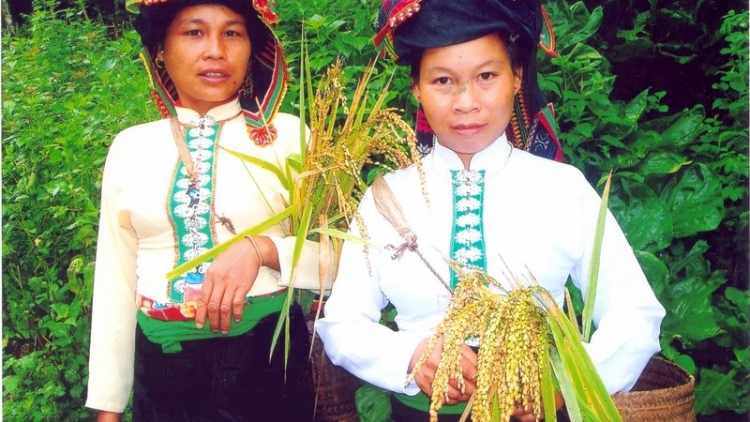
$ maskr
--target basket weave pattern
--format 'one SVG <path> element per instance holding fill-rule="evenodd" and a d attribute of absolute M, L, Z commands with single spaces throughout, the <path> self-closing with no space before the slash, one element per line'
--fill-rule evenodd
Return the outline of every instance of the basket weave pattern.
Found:
<path fill-rule="evenodd" d="M 630 392 L 613 394 L 613 400 L 621 415 L 624 422 L 695 422 L 694 405 L 694 378 L 679 366 L 662 358 L 652 357 L 633 388 Z"/>
<path fill-rule="evenodd" d="M 322 341 L 315 335 L 312 339 L 312 346 L 310 359 L 313 384 L 316 392 L 316 401 L 314 422 L 359 422 L 359 417 L 356 405 L 356 392 L 359 387 L 359 380 L 342 368 L 334 365 L 326 354 Z M 323 307 L 323 303 L 315 302 L 312 309 L 306 316 L 308 327 L 312 335 L 316 311 L 318 306 Z"/>

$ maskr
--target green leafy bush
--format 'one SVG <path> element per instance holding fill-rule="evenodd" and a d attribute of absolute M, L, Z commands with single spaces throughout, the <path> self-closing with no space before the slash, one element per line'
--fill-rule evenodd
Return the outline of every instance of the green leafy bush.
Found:
<path fill-rule="evenodd" d="M 28 24 L 17 37 L 3 37 L 3 142 L 2 146 L 3 206 L 3 416 L 9 420 L 48 421 L 80 420 L 88 414 L 82 406 L 88 364 L 89 322 L 101 172 L 109 142 L 118 131 L 132 124 L 155 118 L 148 94 L 143 88 L 148 82 L 136 55 L 134 34 L 112 41 L 104 26 L 82 19 L 71 10 L 53 11 L 53 2 L 37 2 Z"/>
<path fill-rule="evenodd" d="M 628 101 L 613 100 L 615 80 L 604 52 L 624 61 L 627 57 L 615 56 L 624 49 L 607 50 L 607 44 L 595 38 L 604 17 L 601 5 L 590 12 L 583 3 L 546 2 L 555 26 L 561 55 L 541 67 L 542 83 L 556 107 L 566 159 L 584 171 L 594 184 L 613 168 L 616 172 L 609 207 L 618 218 L 667 314 L 662 326 L 661 345 L 664 356 L 678 363 L 697 377 L 696 412 L 705 415 L 726 411 L 746 414 L 749 406 L 747 378 L 750 367 L 747 357 L 747 273 L 733 271 L 734 279 L 726 278 L 733 265 L 747 265 L 748 136 L 747 61 L 747 13 L 725 15 L 721 31 L 727 45 L 721 51 L 727 61 L 721 68 L 720 80 L 713 85 L 716 97 L 710 118 L 701 103 L 669 115 L 666 104 L 670 93 L 645 90 Z M 639 39 L 648 38 L 638 29 Z"/>

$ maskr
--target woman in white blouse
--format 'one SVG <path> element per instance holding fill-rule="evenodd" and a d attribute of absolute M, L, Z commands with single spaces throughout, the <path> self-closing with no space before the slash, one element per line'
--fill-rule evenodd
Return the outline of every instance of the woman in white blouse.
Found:
<path fill-rule="evenodd" d="M 291 346 L 288 362 L 284 359 L 284 331 L 271 356 L 271 341 L 285 301 L 295 239 L 276 226 L 238 242 L 212 260 L 169 280 L 166 273 L 243 230 L 265 221 L 284 209 L 287 193 L 274 175 L 229 153 L 234 151 L 281 165 L 287 156 L 299 152 L 300 120 L 277 111 L 286 89 L 287 77 L 283 50 L 270 26 L 278 21 L 270 3 L 260 0 L 134 0 L 128 6 L 140 11 L 134 23 L 144 45 L 144 59 L 153 83 L 153 95 L 164 119 L 125 129 L 115 139 L 109 151 L 102 184 L 101 218 L 97 248 L 87 406 L 98 411 L 98 421 L 120 420 L 133 391 L 133 421 L 207 421 L 312 420 L 314 399 L 308 368 L 309 333 L 298 305 L 290 309 Z M 318 244 L 307 242 L 295 274 L 298 279 L 310 277 L 317 283 Z"/>
<path fill-rule="evenodd" d="M 563 305 L 565 284 L 569 277 L 585 292 L 600 198 L 578 169 L 548 158 L 559 159 L 561 154 L 550 112 L 537 85 L 534 61 L 543 26 L 539 0 L 408 1 L 386 0 L 380 19 L 381 31 L 377 37 L 400 64 L 411 65 L 414 97 L 421 103 L 417 130 L 426 154 L 421 161 L 424 181 L 416 165 L 384 176 L 416 239 L 421 256 L 407 249 L 398 257 L 392 249 L 405 241 L 376 207 L 371 190 L 366 193 L 359 209 L 361 217 L 351 229 L 357 237 L 366 232 L 369 246 L 346 242 L 338 274 L 322 320 L 315 325 L 331 360 L 367 382 L 392 391 L 393 421 L 427 421 L 432 378 L 440 356 L 438 347 L 410 384 L 405 381 L 443 315 L 457 281 L 444 257 L 479 267 L 500 281 L 508 270 L 518 275 L 529 273 Z M 630 390 L 650 357 L 659 350 L 659 327 L 665 311 L 655 297 L 625 237 L 612 215 L 607 216 L 594 318 L 597 329 L 589 343 L 584 345 L 610 393 Z M 466 344 L 462 352 L 465 392 L 458 391 L 454 380 L 439 420 L 458 420 L 474 388 L 476 353 Z M 396 308 L 397 331 L 380 324 L 381 311 L 389 302 Z M 513 417 L 529 422 L 540 417 L 518 408 Z"/>

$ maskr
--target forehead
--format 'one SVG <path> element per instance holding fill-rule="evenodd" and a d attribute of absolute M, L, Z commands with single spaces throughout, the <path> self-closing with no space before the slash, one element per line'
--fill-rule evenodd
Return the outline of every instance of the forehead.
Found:
<path fill-rule="evenodd" d="M 238 23 L 245 24 L 245 18 L 240 14 L 228 7 L 220 4 L 203 4 L 201 5 L 195 5 L 186 7 L 178 12 L 173 19 L 172 25 L 177 24 L 193 22 L 200 23 L 212 23 L 219 24 Z"/>
<path fill-rule="evenodd" d="M 463 68 L 474 65 L 481 65 L 487 63 L 500 63 L 509 61 L 507 49 L 503 40 L 496 34 L 490 34 L 464 43 L 435 48 L 426 49 L 422 57 L 422 70 L 428 70 L 434 67 L 454 67 Z"/>

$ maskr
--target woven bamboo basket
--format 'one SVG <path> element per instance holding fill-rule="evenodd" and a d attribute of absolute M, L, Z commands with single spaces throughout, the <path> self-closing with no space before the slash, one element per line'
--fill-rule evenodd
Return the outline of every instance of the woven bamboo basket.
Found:
<path fill-rule="evenodd" d="M 311 361 L 312 379 L 316 392 L 316 405 L 314 422 L 359 422 L 359 417 L 357 409 L 355 396 L 359 385 L 358 379 L 342 368 L 334 365 L 326 354 L 321 340 L 317 336 L 312 339 Z M 321 302 L 315 302 L 313 308 L 307 316 L 310 331 L 312 332 L 312 326 L 317 306 L 323 306 Z"/>
<path fill-rule="evenodd" d="M 694 378 L 679 366 L 667 360 L 657 357 L 652 357 L 633 388 L 630 392 L 613 394 L 613 400 L 621 415 L 624 422 L 696 422 L 694 411 Z"/>

